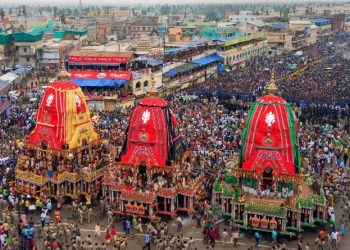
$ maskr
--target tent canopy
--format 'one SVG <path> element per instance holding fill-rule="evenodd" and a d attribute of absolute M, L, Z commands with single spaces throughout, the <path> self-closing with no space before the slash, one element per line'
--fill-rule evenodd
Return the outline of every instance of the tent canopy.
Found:
<path fill-rule="evenodd" d="M 0 80 L 0 90 L 8 86 L 10 83 L 7 81 Z"/>
<path fill-rule="evenodd" d="M 191 71 L 192 70 L 198 68 L 198 64 L 191 63 L 188 63 L 181 65 L 169 70 L 170 71 L 165 72 L 165 75 L 170 76 L 168 77 L 174 76 L 178 74 L 179 74 Z"/>
<path fill-rule="evenodd" d="M 124 85 L 127 81 L 126 80 L 116 79 L 79 79 L 75 78 L 77 79 L 70 79 L 79 86 L 82 87 L 113 87 L 117 86 L 120 87 Z"/>
<path fill-rule="evenodd" d="M 11 72 L 7 73 L 1 76 L 0 79 L 0 80 L 5 81 L 11 82 L 17 79 L 19 76 Z"/>
<path fill-rule="evenodd" d="M 225 59 L 221 56 L 215 53 L 213 54 L 199 58 L 191 62 L 195 63 L 193 64 L 198 64 L 200 66 L 204 66 L 212 63 L 215 62 L 220 61 Z"/>
<path fill-rule="evenodd" d="M 154 67 L 158 66 L 163 65 L 163 61 L 152 58 L 144 57 L 140 57 L 138 59 L 137 57 L 134 61 L 138 62 L 136 61 L 144 62 L 149 65 L 153 67 Z"/>
<path fill-rule="evenodd" d="M 17 75 L 21 75 L 27 73 L 28 69 L 26 68 L 18 68 L 11 73 L 13 73 Z"/>
<path fill-rule="evenodd" d="M 182 51 L 186 51 L 188 49 L 196 47 L 204 42 L 193 42 L 191 43 L 190 43 L 186 45 L 180 47 L 169 49 L 164 51 L 164 54 L 171 54 L 176 53 Z"/>

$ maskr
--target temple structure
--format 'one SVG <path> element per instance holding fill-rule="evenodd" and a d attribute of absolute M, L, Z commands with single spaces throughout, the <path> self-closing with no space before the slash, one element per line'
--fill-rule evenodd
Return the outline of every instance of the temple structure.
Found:
<path fill-rule="evenodd" d="M 26 140 L 17 144 L 21 152 L 16 169 L 16 188 L 18 192 L 46 198 L 53 198 L 58 200 L 68 196 L 75 199 L 82 195 L 89 195 L 93 193 L 97 194 L 101 187 L 101 178 L 105 171 L 108 160 L 108 146 L 100 143 L 98 134 L 94 129 L 91 118 L 90 112 L 83 93 L 79 86 L 69 80 L 69 73 L 62 71 L 54 82 L 49 85 L 41 101 L 37 114 L 35 128 Z"/>
<path fill-rule="evenodd" d="M 204 178 L 202 175 L 192 176 L 185 170 L 186 167 L 191 168 L 189 159 L 190 153 L 184 151 L 180 137 L 176 135 L 177 120 L 169 108 L 168 101 L 157 97 L 157 93 L 154 89 L 154 80 L 152 80 L 153 87 L 148 96 L 139 102 L 130 118 L 126 141 L 120 156 L 120 161 L 108 172 L 103 180 L 103 191 L 104 195 L 109 197 L 110 202 L 115 205 L 115 212 L 120 214 L 135 215 L 148 218 L 156 218 L 156 215 L 161 214 L 175 216 L 177 211 L 192 211 L 196 202 L 202 197 L 203 185 L 202 185 Z"/>
<path fill-rule="evenodd" d="M 314 227 L 317 222 L 321 223 L 325 222 L 326 210 L 325 197 L 311 188 L 310 177 L 303 175 L 300 163 L 300 155 L 297 141 L 298 121 L 291 107 L 279 94 L 273 75 L 270 84 L 266 90 L 266 94 L 253 103 L 247 116 L 242 136 L 242 144 L 240 158 L 237 164 L 227 165 L 227 175 L 218 177 L 215 183 L 212 202 L 215 208 L 226 216 L 230 217 L 235 222 L 241 224 L 241 229 L 251 229 L 265 231 L 277 230 L 282 234 L 292 235 L 303 230 L 302 227 Z"/>

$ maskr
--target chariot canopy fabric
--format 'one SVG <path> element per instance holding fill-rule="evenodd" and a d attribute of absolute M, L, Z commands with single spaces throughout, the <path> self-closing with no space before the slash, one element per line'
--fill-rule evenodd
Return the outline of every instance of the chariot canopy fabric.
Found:
<path fill-rule="evenodd" d="M 136 107 L 131 117 L 127 133 L 127 139 L 121 154 L 121 162 L 134 165 L 144 165 L 150 168 L 154 166 L 159 167 L 165 167 L 168 161 L 173 159 L 174 144 L 173 140 L 174 132 L 177 122 L 175 116 L 173 116 L 168 106 L 168 102 L 163 99 L 157 97 L 151 96 L 140 101 Z"/>
<path fill-rule="evenodd" d="M 300 155 L 297 143 L 296 133 L 298 128 L 298 123 L 291 106 L 281 97 L 273 95 L 265 95 L 257 100 L 252 106 L 246 119 L 241 151 L 240 160 L 243 169 L 248 170 L 253 170 L 261 174 L 267 171 L 274 175 L 285 174 L 292 174 L 299 173 L 300 169 Z"/>
<path fill-rule="evenodd" d="M 63 149 L 63 146 L 73 149 L 82 145 L 85 141 L 89 144 L 97 140 L 99 136 L 94 129 L 91 121 L 89 108 L 84 95 L 80 87 L 73 82 L 69 81 L 55 81 L 48 86 L 42 99 L 36 117 L 36 126 L 29 136 L 28 143 L 32 145 L 39 146 L 46 144 L 48 148 L 59 150 Z"/>

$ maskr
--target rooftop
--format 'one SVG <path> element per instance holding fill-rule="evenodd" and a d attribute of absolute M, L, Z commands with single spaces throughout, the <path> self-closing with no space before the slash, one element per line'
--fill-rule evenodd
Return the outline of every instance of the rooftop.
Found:
<path fill-rule="evenodd" d="M 262 27 L 266 26 L 266 25 L 262 20 L 256 19 L 258 20 L 248 21 L 245 23 L 251 24 L 255 26 Z"/>
<path fill-rule="evenodd" d="M 11 35 L 3 32 L 1 33 L 0 34 L 0 45 L 6 45 L 10 44 L 11 39 Z"/>
<path fill-rule="evenodd" d="M 12 34 L 13 40 L 16 42 L 35 42 L 39 41 L 43 39 L 44 32 L 32 29 L 33 30 L 21 31 L 17 32 Z"/>
<path fill-rule="evenodd" d="M 134 52 L 130 51 L 115 52 L 97 51 L 85 50 L 81 50 L 79 51 L 71 51 L 69 54 L 69 56 L 106 56 L 104 57 L 112 56 L 128 57 L 129 58 L 133 56 Z"/>

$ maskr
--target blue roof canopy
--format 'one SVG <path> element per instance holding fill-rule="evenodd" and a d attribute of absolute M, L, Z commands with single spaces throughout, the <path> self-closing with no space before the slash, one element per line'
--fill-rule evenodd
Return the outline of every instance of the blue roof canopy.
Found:
<path fill-rule="evenodd" d="M 171 69 L 169 70 L 166 72 L 165 71 L 165 75 L 167 75 L 169 77 L 175 76 L 177 74 L 176 70 Z"/>
<path fill-rule="evenodd" d="M 331 24 L 331 20 L 329 19 L 323 18 L 319 18 L 317 19 L 313 19 L 312 22 L 317 26 L 322 26 Z"/>
<path fill-rule="evenodd" d="M 165 49 L 164 54 L 172 54 L 178 52 L 187 50 L 187 49 L 196 47 L 201 44 L 203 43 L 201 42 L 192 42 L 188 44 L 187 45 L 171 49 L 166 50 Z"/>
<path fill-rule="evenodd" d="M 124 85 L 127 81 L 126 80 L 116 79 L 80 79 L 76 78 L 74 79 L 70 79 L 79 86 L 82 87 L 113 87 L 117 86 L 120 87 Z"/>
<path fill-rule="evenodd" d="M 275 29 L 284 29 L 288 27 L 288 24 L 286 23 L 275 23 L 271 24 L 271 27 Z"/>
<path fill-rule="evenodd" d="M 18 75 L 20 75 L 27 72 L 29 70 L 26 68 L 18 68 L 15 70 L 11 72 Z"/>
<path fill-rule="evenodd" d="M 137 58 L 133 61 L 142 61 L 149 65 L 153 67 L 163 65 L 163 61 L 152 58 L 142 57 L 138 58 Z"/>
<path fill-rule="evenodd" d="M 228 40 L 224 38 L 217 38 L 212 40 L 214 41 L 212 42 L 224 42 Z"/>
<path fill-rule="evenodd" d="M 204 66 L 212 63 L 215 62 L 220 61 L 225 59 L 221 56 L 215 53 L 216 54 L 213 54 L 206 56 L 200 58 L 193 61 L 192 62 L 192 63 L 197 64 L 200 66 Z"/>
<path fill-rule="evenodd" d="M 147 65 L 148 64 L 154 67 L 157 66 L 163 65 L 163 61 L 151 58 L 150 57 L 147 61 Z"/>

